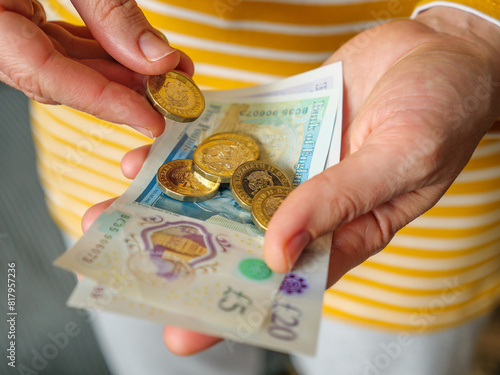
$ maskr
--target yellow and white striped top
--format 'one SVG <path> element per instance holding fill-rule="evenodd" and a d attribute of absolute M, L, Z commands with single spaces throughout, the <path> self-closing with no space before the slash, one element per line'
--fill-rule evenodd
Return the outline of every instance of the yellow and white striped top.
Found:
<path fill-rule="evenodd" d="M 500 139 L 487 134 L 464 171 L 446 194 L 434 208 L 399 232 L 385 250 L 352 271 L 325 293 L 324 312 L 328 316 L 370 326 L 399 331 L 426 332 L 456 325 L 490 311 L 498 301 L 500 294 Z M 264 83 L 318 67 L 333 51 L 358 32 L 389 18 L 405 18 L 410 17 L 418 1 L 367 0 L 139 0 L 140 4 L 150 22 L 167 35 L 172 45 L 186 52 L 195 62 L 196 70 L 195 81 L 204 89 L 225 89 Z M 151 141 L 131 129 L 107 123 L 63 106 L 47 106 L 32 102 L 31 116 L 35 143 L 38 151 L 40 176 L 47 195 L 48 206 L 55 220 L 68 235 L 75 239 L 81 235 L 80 224 L 82 214 L 93 204 L 123 193 L 130 183 L 120 173 L 120 160 L 125 152 Z M 48 13 L 73 23 L 81 23 L 68 0 L 44 0 Z M 483 15 L 500 18 L 500 0 L 462 0 L 453 2 L 474 8 Z M 418 5 L 423 6 L 444 2 L 421 1 Z"/>

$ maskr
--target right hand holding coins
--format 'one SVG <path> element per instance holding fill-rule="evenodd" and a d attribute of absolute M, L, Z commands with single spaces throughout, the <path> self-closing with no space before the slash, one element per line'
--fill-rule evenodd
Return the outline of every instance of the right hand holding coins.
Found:
<path fill-rule="evenodd" d="M 243 133 L 235 132 L 221 132 L 212 135 L 200 143 L 194 152 L 192 160 L 174 160 L 166 163 L 159 168 L 157 175 L 157 183 L 161 191 L 171 198 L 186 202 L 200 202 L 211 198 L 215 196 L 221 183 L 230 183 L 231 193 L 238 204 L 246 210 L 251 211 L 253 221 L 259 230 L 265 232 L 271 216 L 292 189 L 291 181 L 284 171 L 268 162 L 258 161 L 259 151 L 257 143 L 249 136 Z"/>

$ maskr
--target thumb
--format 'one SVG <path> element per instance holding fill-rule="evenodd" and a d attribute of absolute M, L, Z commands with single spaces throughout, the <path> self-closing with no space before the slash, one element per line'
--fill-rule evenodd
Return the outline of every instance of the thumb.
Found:
<path fill-rule="evenodd" d="M 179 63 L 181 55 L 177 50 L 171 47 L 149 23 L 143 13 L 134 0 L 72 0 L 73 4 L 92 33 L 94 37 L 111 56 L 123 65 L 134 71 L 146 75 L 161 74 L 176 68 Z"/>
<path fill-rule="evenodd" d="M 273 216 L 266 232 L 264 248 L 265 259 L 269 267 L 278 272 L 286 272 L 290 270 L 306 246 L 315 239 L 334 230 L 334 241 L 346 243 L 345 248 L 354 249 L 358 255 L 355 260 L 365 259 L 388 243 L 396 231 L 423 212 L 437 200 L 438 194 L 434 191 L 421 197 L 412 193 L 420 188 L 421 176 L 415 174 L 411 180 L 406 177 L 403 168 L 406 157 L 403 152 L 392 152 L 383 147 L 371 145 L 360 149 L 347 157 L 341 162 L 302 184 L 293 190 Z M 344 262 L 346 270 L 354 265 Z M 348 250 L 348 256 L 353 256 L 354 252 Z"/>

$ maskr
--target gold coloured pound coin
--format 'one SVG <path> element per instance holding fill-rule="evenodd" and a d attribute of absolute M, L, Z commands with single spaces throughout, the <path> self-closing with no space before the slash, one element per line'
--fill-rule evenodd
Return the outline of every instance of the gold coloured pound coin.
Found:
<path fill-rule="evenodd" d="M 292 183 L 283 170 L 269 163 L 257 160 L 247 162 L 239 166 L 234 172 L 231 178 L 230 185 L 232 196 L 240 206 L 246 210 L 250 211 L 253 199 L 258 192 L 263 189 L 272 186 L 292 187 Z"/>
<path fill-rule="evenodd" d="M 203 94 L 193 81 L 184 75 L 176 71 L 172 71 L 165 74 L 152 76 L 148 77 L 146 92 L 149 99 L 157 110 L 163 115 L 168 118 L 178 122 L 190 122 L 195 120 L 203 113 L 205 106 L 205 100 Z"/>
<path fill-rule="evenodd" d="M 229 183 L 233 173 L 238 166 L 248 161 L 255 160 L 255 156 L 252 150 L 243 144 L 233 140 L 222 139 L 202 143 L 196 149 L 193 154 L 194 170 L 208 180 L 225 183 Z"/>
<path fill-rule="evenodd" d="M 255 161 L 259 156 L 259 148 L 255 140 L 250 136 L 242 132 L 219 132 L 213 134 L 207 138 L 201 143 L 209 142 L 213 140 L 226 139 L 233 140 L 243 144 L 247 147 L 251 149 L 254 154 Z"/>
<path fill-rule="evenodd" d="M 271 218 L 283 201 L 293 189 L 289 187 L 277 187 L 273 186 L 261 190 L 257 193 L 252 201 L 251 216 L 253 221 L 257 228 L 263 232 L 266 232 L 269 222 Z"/>
<path fill-rule="evenodd" d="M 157 172 L 157 184 L 161 191 L 171 198 L 181 201 L 188 202 L 200 202 L 210 199 L 216 195 L 220 184 L 216 182 L 209 181 L 193 172 L 192 167 L 192 160 L 180 159 L 168 162 L 162 165 Z"/>

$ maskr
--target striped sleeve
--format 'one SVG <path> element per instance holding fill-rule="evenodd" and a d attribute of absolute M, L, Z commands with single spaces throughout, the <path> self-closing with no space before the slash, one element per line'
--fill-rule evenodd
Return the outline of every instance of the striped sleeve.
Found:
<path fill-rule="evenodd" d="M 235 88 L 270 82 L 318 67 L 340 46 L 360 31 L 395 16 L 405 18 L 410 15 L 415 3 L 404 1 L 394 8 L 392 0 L 378 0 L 374 2 L 325 0 L 313 1 L 289 0 L 238 1 L 226 0 L 209 1 L 203 0 L 137 0 L 147 19 L 167 36 L 173 46 L 186 52 L 196 63 L 195 80 L 202 90 Z M 37 148 L 39 172 L 45 189 L 49 208 L 54 218 L 67 235 L 75 239 L 81 235 L 80 220 L 86 209 L 97 202 L 122 194 L 130 183 L 120 173 L 120 159 L 126 151 L 144 144 L 148 140 L 133 130 L 104 122 L 63 106 L 47 106 L 32 102 L 31 111 L 33 133 Z M 75 24 L 83 23 L 70 0 L 42 0 L 49 20 L 62 20 Z"/>
<path fill-rule="evenodd" d="M 422 0 L 418 2 L 412 16 L 413 19 L 419 13 L 432 7 L 443 6 L 451 7 L 463 10 L 474 14 L 499 26 L 500 26 L 500 0 L 467 0 L 445 1 Z"/>
<path fill-rule="evenodd" d="M 385 250 L 350 272 L 325 294 L 324 311 L 326 316 L 379 328 L 423 332 L 456 325 L 492 309 L 500 295 L 500 137 L 494 138 L 490 133 L 481 143 L 467 167 L 447 193 L 434 208 L 399 232 Z M 391 19 L 408 19 L 418 1 L 370 0 L 214 0 L 137 0 L 149 21 L 167 35 L 172 45 L 186 52 L 196 63 L 195 82 L 205 90 L 242 87 L 267 82 L 309 70 L 321 65 L 330 54 L 359 32 Z M 34 138 L 37 149 L 39 173 L 44 187 L 50 212 L 64 232 L 75 239 L 81 235 L 80 222 L 82 214 L 92 204 L 123 193 L 129 183 L 120 173 L 120 159 L 126 151 L 148 142 L 147 138 L 128 128 L 110 124 L 63 106 L 48 106 L 32 102 L 31 117 Z M 471 7 L 484 16 L 494 19 L 499 1 L 483 0 L 472 1 L 465 0 L 453 2 L 421 1 L 417 10 L 443 3 Z M 50 18 L 82 23 L 69 0 L 42 0 Z"/>
<path fill-rule="evenodd" d="M 383 327 L 389 330 L 422 333 L 431 332 L 462 324 L 491 310 L 499 301 L 500 285 L 500 139 L 487 135 L 480 144 L 467 166 L 449 190 L 433 208 L 398 232 L 389 245 L 381 252 L 351 271 L 325 293 L 324 310 L 326 315 L 358 324 L 374 327 Z"/>

